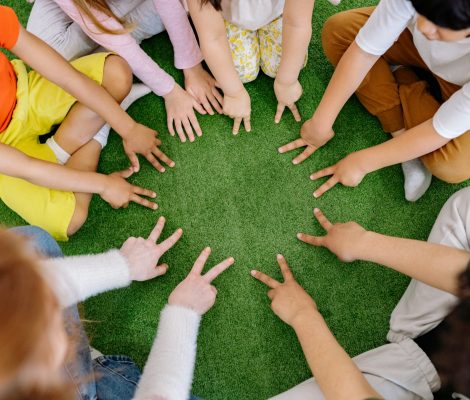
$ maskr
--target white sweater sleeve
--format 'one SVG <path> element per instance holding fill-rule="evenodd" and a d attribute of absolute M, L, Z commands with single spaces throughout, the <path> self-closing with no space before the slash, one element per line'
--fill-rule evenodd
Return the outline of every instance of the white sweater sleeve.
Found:
<path fill-rule="evenodd" d="M 461 89 L 456 92 L 444 103 L 441 106 L 433 117 L 433 126 L 440 135 L 448 139 L 453 139 L 461 135 L 470 129 L 470 83 L 466 83 Z"/>
<path fill-rule="evenodd" d="M 119 250 L 112 250 L 105 253 L 94 255 L 77 256 L 49 259 L 43 262 L 43 268 L 46 278 L 58 297 L 61 303 L 64 308 L 77 303 L 97 294 L 110 290 L 127 286 L 131 283 L 129 268 L 126 260 Z"/>
<path fill-rule="evenodd" d="M 196 352 L 197 336 L 201 317 L 195 311 L 182 307 L 168 304 L 161 313 L 157 335 L 155 340 L 142 376 L 135 394 L 134 400 L 188 400 L 192 384 Z"/>
<path fill-rule="evenodd" d="M 391 47 L 413 18 L 416 13 L 410 1 L 408 0 L 381 0 L 379 4 L 366 23 L 359 32 L 355 40 L 358 46 L 364 51 L 372 55 L 381 56 Z"/>

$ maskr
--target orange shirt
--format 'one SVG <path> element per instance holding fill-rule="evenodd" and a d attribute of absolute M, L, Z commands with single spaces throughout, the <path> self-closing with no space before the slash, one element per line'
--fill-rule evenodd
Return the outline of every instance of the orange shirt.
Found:
<path fill-rule="evenodd" d="M 4 54 L 0 52 L 0 133 L 4 131 L 9 125 L 16 103 L 17 78 L 12 65 Z M 20 32 L 20 24 L 14 10 L 8 7 L 0 6 L 0 47 L 10 49 L 15 46 Z"/>

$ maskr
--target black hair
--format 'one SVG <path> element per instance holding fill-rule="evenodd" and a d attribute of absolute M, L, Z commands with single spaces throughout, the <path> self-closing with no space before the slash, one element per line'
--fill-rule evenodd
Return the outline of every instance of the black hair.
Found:
<path fill-rule="evenodd" d="M 218 11 L 221 11 L 222 9 L 221 5 L 222 1 L 223 0 L 201 0 L 201 4 L 204 5 L 209 3 L 210 4 Z"/>
<path fill-rule="evenodd" d="M 417 12 L 438 26 L 443 28 L 447 28 L 455 31 L 470 28 L 470 0 L 410 0 Z"/>
<path fill-rule="evenodd" d="M 444 385 L 448 385 L 458 392 L 467 395 L 470 393 L 470 264 L 460 277 L 458 295 L 460 302 L 448 316 L 445 321 L 447 324 L 446 330 L 440 337 L 441 347 L 437 352 L 434 362 Z"/>

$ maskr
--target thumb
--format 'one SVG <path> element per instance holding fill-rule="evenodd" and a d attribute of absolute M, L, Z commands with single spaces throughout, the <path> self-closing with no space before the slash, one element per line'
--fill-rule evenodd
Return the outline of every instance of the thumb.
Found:
<path fill-rule="evenodd" d="M 124 170 L 120 171 L 115 174 L 117 174 L 123 178 L 126 179 L 133 175 L 134 171 L 133 167 L 131 167 Z"/>
<path fill-rule="evenodd" d="M 140 170 L 140 166 L 138 158 L 135 152 L 128 152 L 127 155 L 131 163 L 131 170 L 132 168 L 133 172 L 137 172 Z"/>

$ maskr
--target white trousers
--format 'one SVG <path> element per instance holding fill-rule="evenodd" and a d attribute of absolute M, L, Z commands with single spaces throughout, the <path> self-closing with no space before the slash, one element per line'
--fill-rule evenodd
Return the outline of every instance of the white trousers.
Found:
<path fill-rule="evenodd" d="M 413 279 L 391 315 L 390 326 L 387 338 L 391 343 L 361 354 L 353 359 L 366 378 L 378 393 L 386 399 L 397 400 L 433 399 L 433 392 L 440 388 L 440 380 L 434 367 L 430 360 L 413 339 L 426 333 L 435 328 L 447 315 L 458 300 L 455 296 Z M 459 191 L 446 202 L 439 215 L 430 234 L 428 241 L 470 251 L 470 187 Z M 325 399 L 315 379 L 312 378 L 273 398 L 277 400 Z"/>
<path fill-rule="evenodd" d="M 40 38 L 52 47 L 64 57 L 68 60 L 73 60 L 91 53 L 97 50 L 99 45 L 90 38 L 87 35 L 78 24 L 73 21 L 53 0 L 35 0 L 27 25 L 27 30 Z M 136 25 L 136 28 L 129 34 L 139 43 L 143 40 L 151 37 L 165 30 L 164 26 L 156 10 L 152 0 L 108 0 L 107 2 L 111 10 L 119 17 L 125 18 L 128 22 Z"/>

